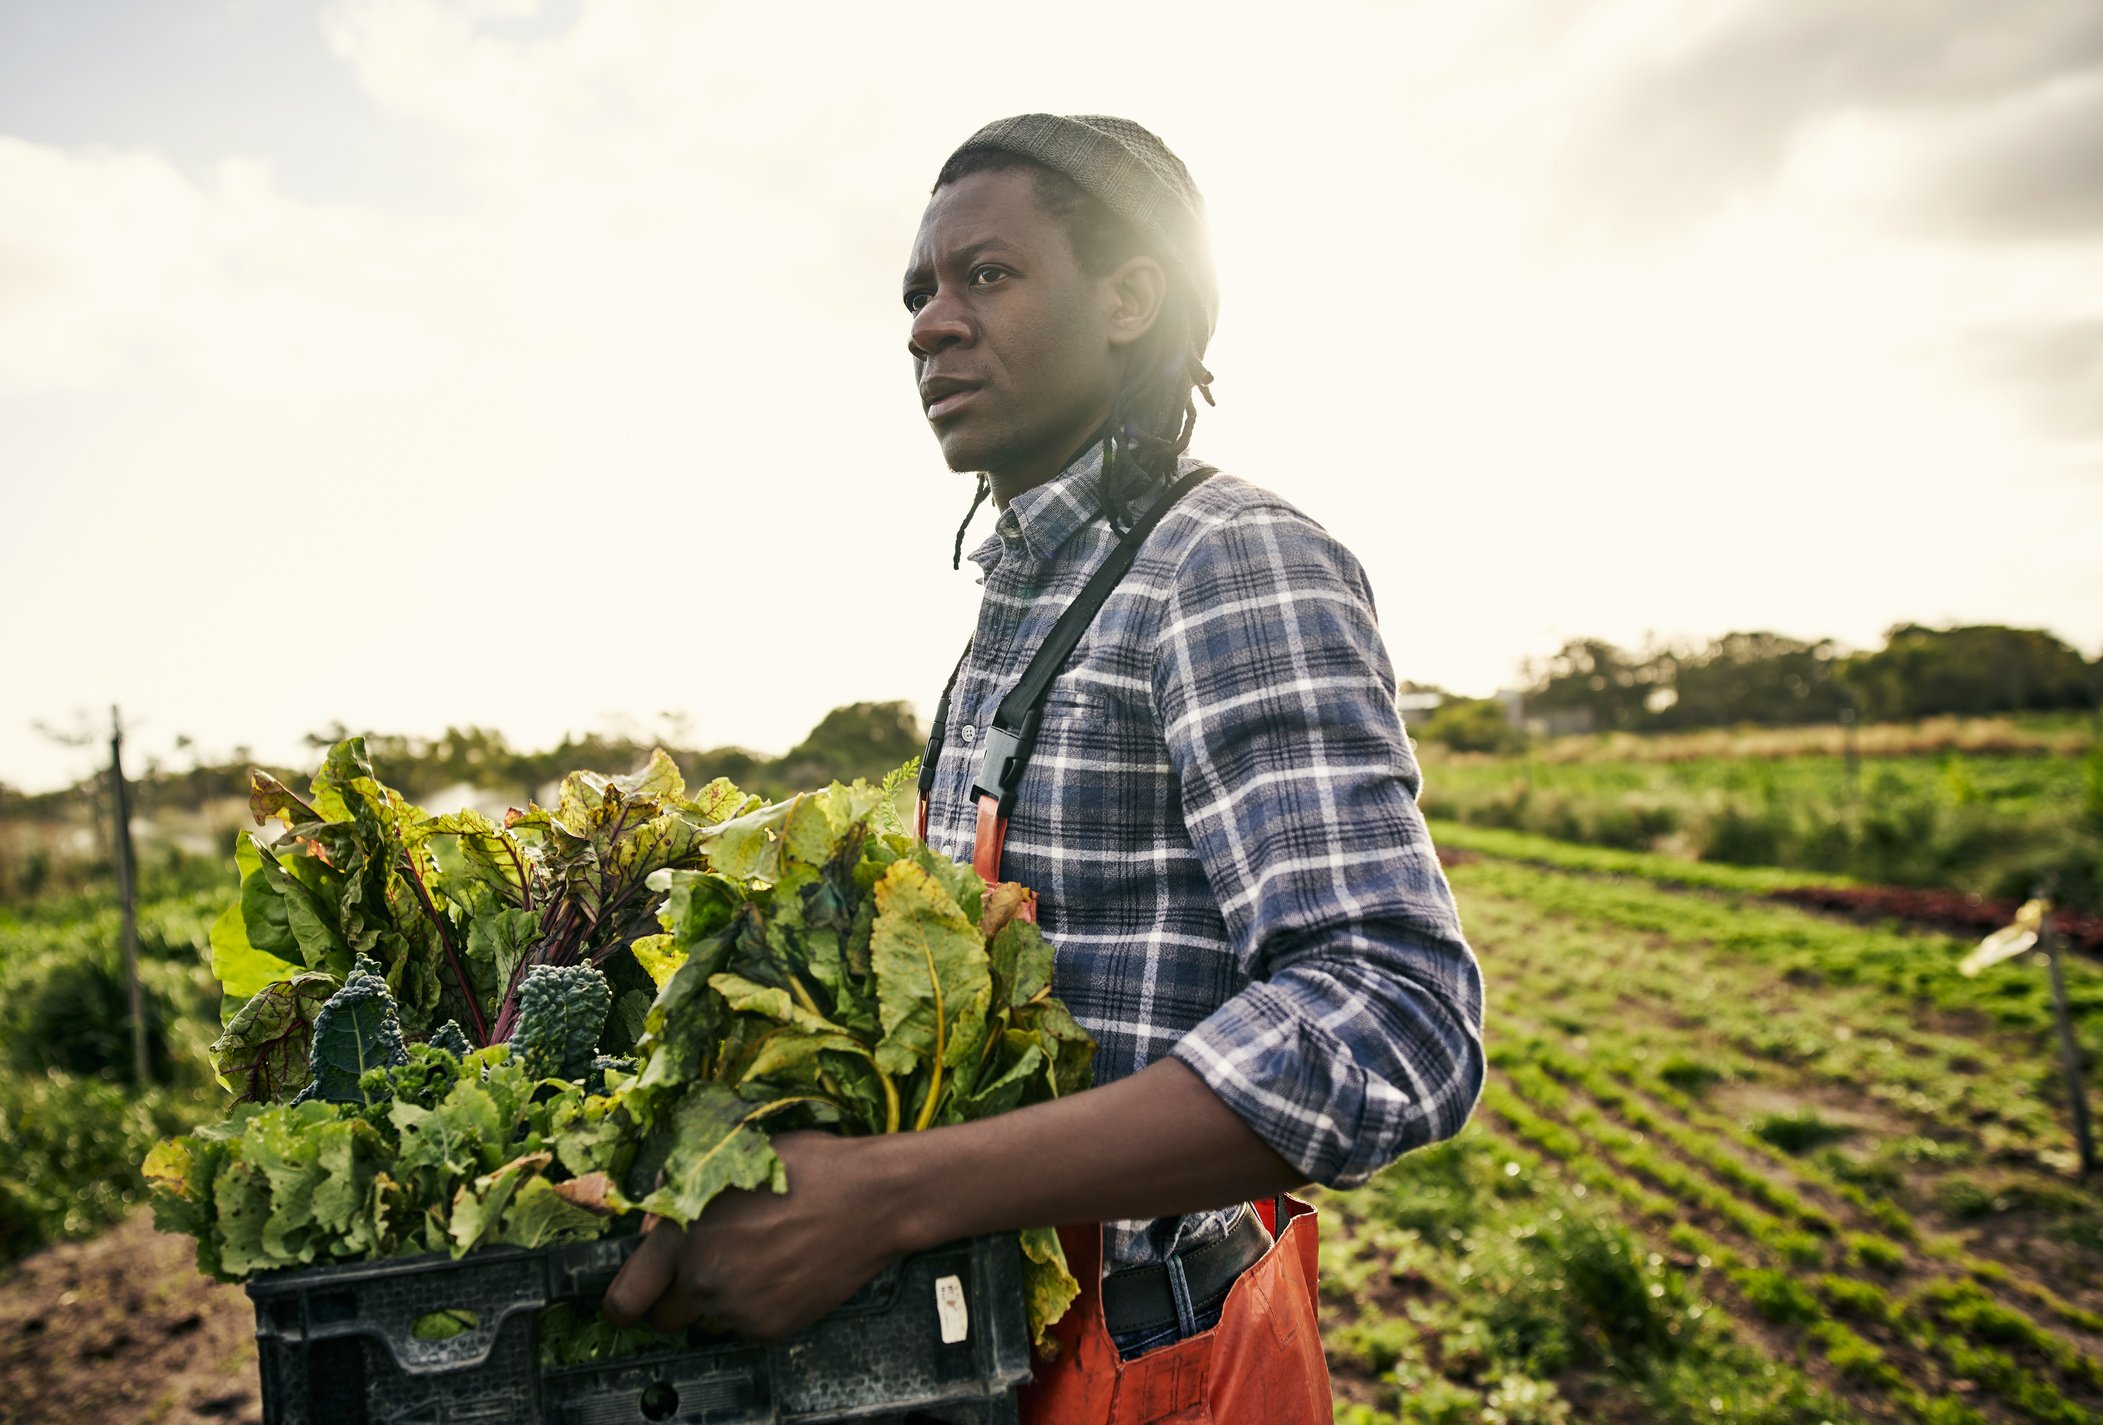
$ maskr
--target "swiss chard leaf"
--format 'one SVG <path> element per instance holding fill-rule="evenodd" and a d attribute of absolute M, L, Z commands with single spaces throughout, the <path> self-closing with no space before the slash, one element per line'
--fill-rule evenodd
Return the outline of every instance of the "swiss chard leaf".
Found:
<path fill-rule="evenodd" d="M 883 1032 L 876 1061 L 893 1075 L 925 1064 L 930 1081 L 915 1126 L 931 1124 L 938 1104 L 943 1073 L 982 1051 L 991 992 L 989 961 L 974 920 L 965 914 L 937 880 L 913 860 L 899 860 L 890 867 L 875 888 L 878 909 L 872 941 L 872 965 Z"/>
<path fill-rule="evenodd" d="M 671 1117 L 667 1133 L 671 1146 L 663 1167 L 663 1184 L 641 1201 L 643 1210 L 689 1223 L 722 1191 L 767 1186 L 776 1192 L 786 1191 L 786 1170 L 757 1123 L 774 1105 L 753 1106 L 725 1084 L 701 1083 L 685 1092 Z"/>
<path fill-rule="evenodd" d="M 210 1056 L 219 1082 L 234 1093 L 236 1102 L 263 1103 L 287 1099 L 303 1089 L 311 1078 L 310 1057 L 314 1019 L 342 984 L 334 975 L 304 972 L 265 986 L 246 1002 L 210 1047 Z"/>
<path fill-rule="evenodd" d="M 211 969 L 223 988 L 222 1023 L 229 1021 L 242 1005 L 269 984 L 291 978 L 300 972 L 299 951 L 284 922 L 282 906 L 256 870 L 261 854 L 244 832 L 237 842 L 237 859 L 244 873 L 242 896 L 224 910 L 210 929 Z M 275 920 L 263 920 L 265 947 L 257 945 L 248 925 L 250 900 L 258 901 L 258 912 L 275 913 Z"/>

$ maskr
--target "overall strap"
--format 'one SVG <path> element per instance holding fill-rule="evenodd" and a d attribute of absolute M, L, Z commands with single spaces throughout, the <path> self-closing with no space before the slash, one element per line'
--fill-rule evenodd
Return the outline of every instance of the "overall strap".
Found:
<path fill-rule="evenodd" d="M 967 645 L 950 674 L 938 701 L 917 777 L 917 836 L 922 842 L 926 841 L 929 811 L 929 802 L 935 779 L 935 768 L 945 742 L 946 728 L 953 690 L 971 648 L 971 642 L 967 639 Z"/>
<path fill-rule="evenodd" d="M 1053 627 L 1015 687 L 1001 703 L 982 743 L 982 765 L 972 790 L 979 809 L 973 863 L 988 885 L 997 882 L 1009 810 L 1035 742 L 1039 708 L 1048 688 L 1109 595 L 1133 563 L 1141 545 L 1169 508 L 1191 489 L 1217 471 L 1201 465 L 1173 483 L 1123 537 Z M 953 690 L 972 646 L 968 642 L 938 701 L 918 777 L 917 834 L 925 841 L 937 759 L 943 749 Z"/>
<path fill-rule="evenodd" d="M 1041 706 L 1049 687 L 1110 594 L 1131 567 L 1143 542 L 1171 506 L 1216 470 L 1201 465 L 1173 483 L 1120 540 L 1052 628 L 1013 690 L 1002 700 L 982 740 L 982 763 L 971 792 L 978 806 L 973 864 L 988 885 L 999 882 L 1002 850 L 1015 794 L 1034 748 Z M 923 766 L 921 816 L 924 827 L 930 763 Z M 939 753 L 940 721 L 929 747 Z M 937 717 L 946 718 L 948 697 L 946 689 Z"/>

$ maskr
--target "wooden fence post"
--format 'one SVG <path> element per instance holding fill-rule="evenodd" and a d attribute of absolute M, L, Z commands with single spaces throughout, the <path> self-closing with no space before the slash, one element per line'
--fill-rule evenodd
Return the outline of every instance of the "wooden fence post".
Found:
<path fill-rule="evenodd" d="M 130 828 L 130 800 L 121 762 L 122 731 L 117 707 L 111 709 L 110 769 L 115 825 L 114 845 L 122 914 L 122 942 L 133 1055 L 134 1082 L 143 1088 L 149 1077 L 148 1045 L 143 993 L 139 977 L 136 911 L 136 872 Z"/>

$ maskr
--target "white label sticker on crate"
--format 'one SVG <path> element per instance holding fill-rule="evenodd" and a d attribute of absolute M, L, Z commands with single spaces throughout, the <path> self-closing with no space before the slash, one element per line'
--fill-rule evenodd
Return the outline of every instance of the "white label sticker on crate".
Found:
<path fill-rule="evenodd" d="M 945 1345 L 963 1342 L 968 1337 L 968 1311 L 960 1277 L 953 1275 L 940 1277 L 935 1284 L 935 1293 L 940 1325 L 941 1340 Z"/>

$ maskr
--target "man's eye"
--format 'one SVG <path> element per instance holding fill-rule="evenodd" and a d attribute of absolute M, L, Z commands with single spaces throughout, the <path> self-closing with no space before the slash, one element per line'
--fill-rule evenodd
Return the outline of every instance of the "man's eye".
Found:
<path fill-rule="evenodd" d="M 988 285 L 987 281 L 983 280 L 990 273 L 992 280 L 998 280 L 1006 275 L 1002 269 L 989 265 L 983 265 L 974 269 L 971 275 L 974 285 Z"/>
<path fill-rule="evenodd" d="M 904 294 L 904 305 L 909 313 L 916 314 L 925 306 L 930 299 L 930 294 L 924 291 L 915 291 Z"/>

